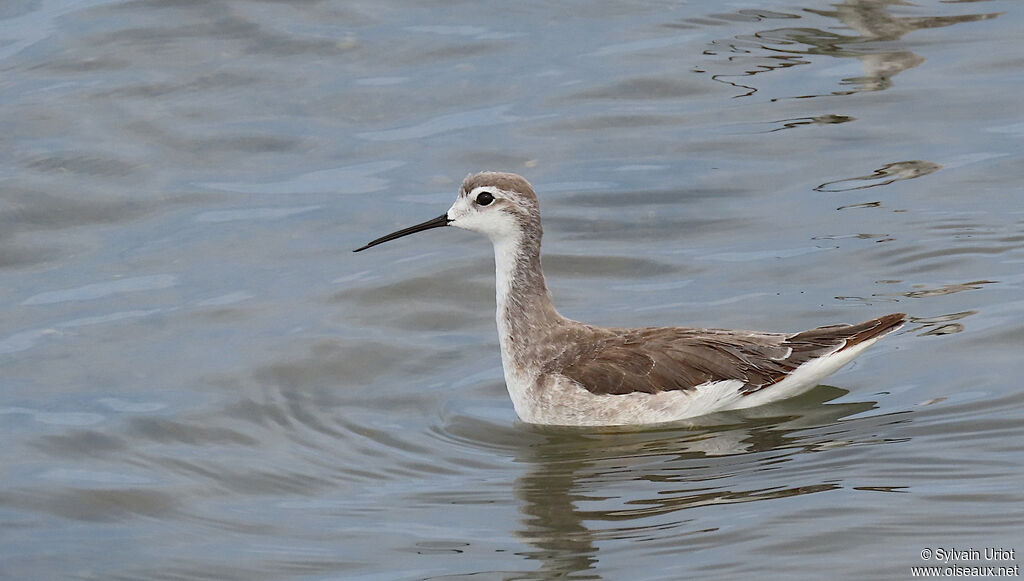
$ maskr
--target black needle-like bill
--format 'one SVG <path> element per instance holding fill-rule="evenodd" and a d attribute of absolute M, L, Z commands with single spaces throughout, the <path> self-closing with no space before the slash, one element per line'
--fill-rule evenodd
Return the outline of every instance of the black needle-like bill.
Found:
<path fill-rule="evenodd" d="M 357 249 L 352 252 L 358 252 L 383 243 L 418 232 L 434 228 L 448 226 L 450 221 L 446 213 L 438 217 L 416 225 L 397 231 L 374 240 Z"/>

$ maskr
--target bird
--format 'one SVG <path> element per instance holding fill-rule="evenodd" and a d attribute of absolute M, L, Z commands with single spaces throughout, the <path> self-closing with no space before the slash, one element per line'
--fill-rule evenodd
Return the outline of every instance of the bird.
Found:
<path fill-rule="evenodd" d="M 382 236 L 353 251 L 357 252 L 425 230 L 451 226 L 487 235 L 494 248 L 496 280 L 496 321 L 505 382 L 517 416 L 525 423 L 562 426 L 611 426 L 661 424 L 726 410 L 747 408 L 798 395 L 834 373 L 882 337 L 899 329 L 907 321 L 905 313 L 892 313 L 857 324 L 835 324 L 794 333 L 679 327 L 610 328 L 591 325 L 564 317 L 556 310 L 546 283 L 541 262 L 542 230 L 539 199 L 529 181 L 514 173 L 486 171 L 466 176 L 451 207 L 437 218 Z"/>

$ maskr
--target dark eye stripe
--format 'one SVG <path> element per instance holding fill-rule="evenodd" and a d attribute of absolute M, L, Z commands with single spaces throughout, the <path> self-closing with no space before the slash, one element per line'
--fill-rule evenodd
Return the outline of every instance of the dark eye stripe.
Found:
<path fill-rule="evenodd" d="M 486 206 L 494 201 L 494 195 L 490 192 L 484 191 L 479 194 L 476 199 L 476 203 L 482 206 Z"/>

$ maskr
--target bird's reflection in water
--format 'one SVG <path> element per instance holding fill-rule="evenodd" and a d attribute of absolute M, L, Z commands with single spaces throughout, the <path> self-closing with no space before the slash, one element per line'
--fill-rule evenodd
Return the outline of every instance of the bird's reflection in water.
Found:
<path fill-rule="evenodd" d="M 671 425 L 641 428 L 580 429 L 522 426 L 543 438 L 522 450 L 516 460 L 531 467 L 516 483 L 516 493 L 522 502 L 523 528 L 516 534 L 532 548 L 523 555 L 540 563 L 540 569 L 525 578 L 597 579 L 598 543 L 605 539 L 654 540 L 702 533 L 681 510 L 702 506 L 768 500 L 843 488 L 842 482 L 786 469 L 786 462 L 799 453 L 814 452 L 870 442 L 878 425 L 905 421 L 901 414 L 842 420 L 875 408 L 875 402 L 827 403 L 847 393 L 844 389 L 822 385 L 801 397 L 751 409 L 721 413 Z"/>
<path fill-rule="evenodd" d="M 983 13 L 933 16 L 896 14 L 892 7 L 903 8 L 908 4 L 902 0 L 846 0 L 832 5 L 827 9 L 805 8 L 802 16 L 817 15 L 841 23 L 842 27 L 830 26 L 815 29 L 813 19 L 802 20 L 799 14 L 761 14 L 766 24 L 787 24 L 782 27 L 773 26 L 756 32 L 712 41 L 705 55 L 727 58 L 723 63 L 721 59 L 708 66 L 714 80 L 734 86 L 743 91 L 739 96 L 750 96 L 760 91 L 755 76 L 813 63 L 820 55 L 844 60 L 853 58 L 860 62 L 862 74 L 840 80 L 842 88 L 792 96 L 799 98 L 847 95 L 891 89 L 896 75 L 925 63 L 925 58 L 911 50 L 912 44 L 903 40 L 911 32 L 997 18 L 1000 13 Z M 805 118 L 802 122 L 823 123 L 835 122 L 835 117 Z"/>

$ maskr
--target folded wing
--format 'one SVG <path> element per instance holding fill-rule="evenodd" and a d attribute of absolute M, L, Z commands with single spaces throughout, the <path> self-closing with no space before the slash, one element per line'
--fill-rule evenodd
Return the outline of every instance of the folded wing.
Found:
<path fill-rule="evenodd" d="M 781 381 L 800 365 L 879 337 L 894 330 L 904 323 L 905 315 L 896 313 L 854 325 L 833 325 L 791 334 L 681 328 L 645 328 L 624 332 L 617 330 L 595 342 L 585 351 L 565 353 L 553 364 L 561 373 L 595 394 L 621 395 L 633 393 L 653 393 L 676 390 L 691 390 L 700 385 L 720 381 L 734 380 L 742 382 L 741 392 L 749 394 Z"/>

